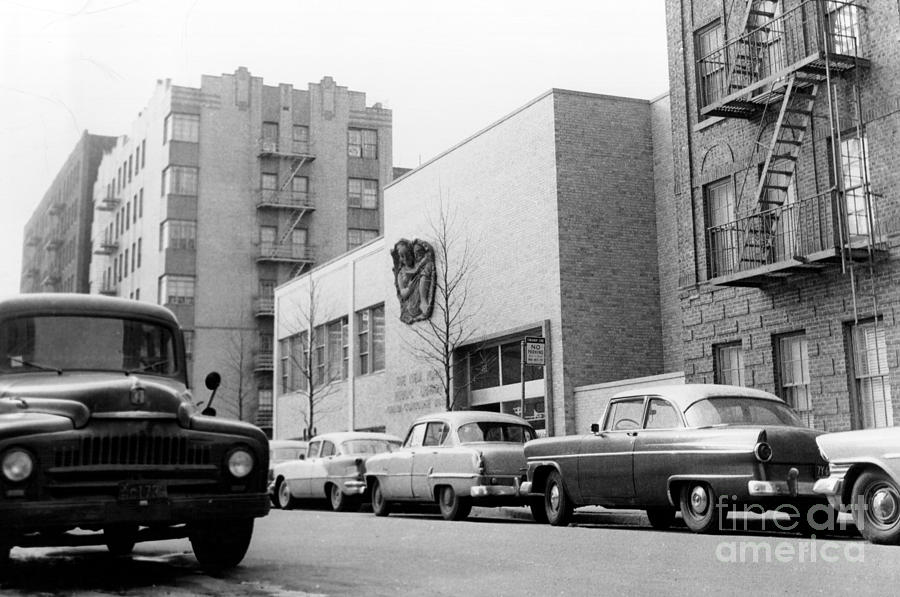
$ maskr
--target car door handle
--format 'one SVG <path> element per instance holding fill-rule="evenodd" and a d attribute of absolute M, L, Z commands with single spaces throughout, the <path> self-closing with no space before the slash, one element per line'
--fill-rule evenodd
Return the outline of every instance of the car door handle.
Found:
<path fill-rule="evenodd" d="M 638 434 L 638 432 L 636 431 L 630 431 L 626 433 L 626 435 L 632 437 L 636 437 Z"/>

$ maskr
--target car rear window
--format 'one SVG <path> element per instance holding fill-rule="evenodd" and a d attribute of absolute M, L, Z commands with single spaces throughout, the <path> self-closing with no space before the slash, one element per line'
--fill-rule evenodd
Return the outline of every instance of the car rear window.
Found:
<path fill-rule="evenodd" d="M 368 439 L 370 440 L 351 440 L 343 443 L 341 449 L 341 454 L 374 454 L 386 452 L 391 452 L 395 450 L 400 446 L 399 442 L 393 441 Z"/>
<path fill-rule="evenodd" d="M 458 433 L 460 443 L 489 442 L 501 442 L 524 443 L 534 438 L 533 428 L 512 423 L 492 422 L 475 422 L 459 426 Z"/>
<path fill-rule="evenodd" d="M 738 396 L 722 396 L 700 400 L 686 409 L 685 418 L 689 426 L 697 427 L 726 424 L 740 425 L 745 424 L 780 425 L 801 426 L 802 424 L 798 416 L 786 405 L 777 401 Z"/>

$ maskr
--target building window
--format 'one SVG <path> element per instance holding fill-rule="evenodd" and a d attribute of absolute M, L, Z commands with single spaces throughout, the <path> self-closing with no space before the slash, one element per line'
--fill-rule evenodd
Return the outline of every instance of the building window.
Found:
<path fill-rule="evenodd" d="M 261 131 L 262 137 L 262 146 L 265 151 L 275 151 L 278 147 L 278 142 L 279 130 L 278 123 L 274 122 L 263 122 Z"/>
<path fill-rule="evenodd" d="M 884 325 L 880 322 L 872 321 L 851 326 L 851 341 L 853 353 L 853 368 L 857 406 L 857 418 L 860 425 L 864 428 L 893 426 L 893 410 L 889 379 Z"/>
<path fill-rule="evenodd" d="M 195 279 L 194 276 L 172 275 L 165 275 L 160 277 L 159 286 L 159 304 L 194 304 Z"/>
<path fill-rule="evenodd" d="M 480 348 L 469 354 L 469 377 L 472 390 L 476 390 L 521 383 L 521 340 L 515 340 Z M 531 366 L 525 366 L 525 382 L 543 379 L 543 367 Z"/>
<path fill-rule="evenodd" d="M 293 193 L 307 194 L 308 190 L 308 178 L 301 176 L 294 176 L 291 180 L 291 189 Z"/>
<path fill-rule="evenodd" d="M 348 250 L 349 250 L 364 244 L 376 238 L 379 234 L 377 230 L 359 229 L 348 229 Z"/>
<path fill-rule="evenodd" d="M 358 375 L 364 375 L 370 372 L 371 365 L 370 360 L 370 325 L 371 315 L 368 310 L 364 310 L 357 313 L 358 355 L 359 360 Z"/>
<path fill-rule="evenodd" d="M 141 166 L 142 170 L 145 166 L 146 152 L 146 140 L 142 140 L 141 145 Z"/>
<path fill-rule="evenodd" d="M 847 210 L 847 230 L 850 242 L 867 240 L 869 234 L 868 213 L 866 199 L 868 164 L 868 154 L 867 139 L 853 136 L 841 140 L 841 166 L 843 181 L 843 187 Z"/>
<path fill-rule="evenodd" d="M 699 107 L 702 108 L 715 102 L 722 98 L 727 79 L 726 62 L 726 55 L 724 51 L 724 27 L 720 19 L 697 31 L 695 37 L 695 54 L 697 62 L 698 93 Z"/>
<path fill-rule="evenodd" d="M 280 368 L 279 372 L 281 393 L 284 394 L 291 392 L 290 378 L 291 370 L 291 338 L 280 339 L 279 346 L 279 358 Z"/>
<path fill-rule="evenodd" d="M 137 145 L 135 152 L 135 158 L 134 162 L 135 168 L 135 174 L 136 176 L 140 169 L 141 155 L 141 147 Z"/>
<path fill-rule="evenodd" d="M 346 337 L 347 325 L 347 318 L 343 318 L 327 324 L 326 328 L 327 338 L 327 360 L 328 382 L 347 378 L 347 365 L 345 357 L 347 341 Z"/>
<path fill-rule="evenodd" d="M 290 386 L 292 391 L 300 390 L 306 391 L 308 384 L 308 379 L 307 374 L 310 373 L 309 350 L 308 344 L 309 339 L 306 331 L 291 337 L 291 375 Z"/>
<path fill-rule="evenodd" d="M 348 181 L 348 206 L 357 208 L 374 209 L 378 209 L 378 180 L 350 178 Z"/>
<path fill-rule="evenodd" d="M 308 126 L 302 125 L 293 125 L 292 134 L 292 148 L 295 153 L 307 153 L 309 150 L 309 130 Z"/>
<path fill-rule="evenodd" d="M 261 189 L 266 190 L 278 190 L 278 185 L 277 174 L 269 173 L 261 173 Z"/>
<path fill-rule="evenodd" d="M 137 268 L 141 268 L 142 254 L 142 238 L 139 238 L 137 242 Z"/>
<path fill-rule="evenodd" d="M 739 248 L 737 242 L 738 232 L 735 226 L 735 210 L 734 185 L 731 177 L 708 184 L 704 188 L 704 200 L 708 230 L 707 239 L 707 247 L 709 276 L 713 278 L 734 272 Z"/>
<path fill-rule="evenodd" d="M 184 330 L 183 335 L 184 335 L 185 351 L 186 355 L 190 357 L 193 353 L 194 343 L 194 330 Z M 136 298 L 140 299 L 139 298 L 139 290 L 136 294 Z"/>
<path fill-rule="evenodd" d="M 829 41 L 831 47 L 827 51 L 848 56 L 858 56 L 860 51 L 859 45 L 860 39 L 858 7 L 853 3 L 833 2 L 826 2 L 826 21 L 829 32 Z"/>
<path fill-rule="evenodd" d="M 741 386 L 745 385 L 743 354 L 741 342 L 730 343 L 714 346 L 715 364 L 715 383 L 722 384 Z"/>
<path fill-rule="evenodd" d="M 778 381 L 780 389 L 780 396 L 789 405 L 801 414 L 808 426 L 813 427 L 812 408 L 809 390 L 810 379 L 809 374 L 808 341 L 804 333 L 799 333 L 782 336 L 776 340 L 778 369 Z"/>
<path fill-rule="evenodd" d="M 271 427 L 273 422 L 273 393 L 271 389 L 258 389 L 258 404 L 256 421 L 256 425 L 260 427 Z"/>
<path fill-rule="evenodd" d="M 163 194 L 197 195 L 198 187 L 198 168 L 185 166 L 170 166 L 163 171 Z"/>
<path fill-rule="evenodd" d="M 314 354 L 314 372 L 313 381 L 314 385 L 319 386 L 325 383 L 326 377 L 326 335 L 324 326 L 318 326 L 314 328 L 314 344 L 313 348 Z"/>
<path fill-rule="evenodd" d="M 383 370 L 385 366 L 384 343 L 384 305 L 380 304 L 357 312 L 356 316 L 358 345 L 357 350 L 358 365 L 356 375 L 364 375 L 376 371 Z"/>
<path fill-rule="evenodd" d="M 142 187 L 139 191 L 138 198 L 138 207 L 137 211 L 138 213 L 138 217 L 141 218 L 143 217 L 143 189 Z"/>
<path fill-rule="evenodd" d="M 196 222 L 192 221 L 176 220 L 167 220 L 162 224 L 161 233 L 161 250 L 168 249 L 179 249 L 194 250 L 196 247 Z"/>
<path fill-rule="evenodd" d="M 371 129 L 358 129 L 352 128 L 348 130 L 348 156 L 353 157 L 360 157 L 366 159 L 377 159 L 377 130 Z"/>
<path fill-rule="evenodd" d="M 199 132 L 200 116 L 196 114 L 171 113 L 166 117 L 165 124 L 165 134 L 164 141 L 199 142 Z"/>

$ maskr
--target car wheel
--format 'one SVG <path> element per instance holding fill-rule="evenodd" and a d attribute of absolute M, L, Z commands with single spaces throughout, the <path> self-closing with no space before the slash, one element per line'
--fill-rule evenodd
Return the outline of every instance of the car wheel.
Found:
<path fill-rule="evenodd" d="M 283 479 L 278 482 L 276 489 L 276 493 L 278 500 L 279 506 L 281 509 L 288 510 L 295 508 L 298 504 L 298 500 L 292 496 L 289 486 L 286 480 Z"/>
<path fill-rule="evenodd" d="M 378 517 L 388 516 L 390 512 L 390 503 L 385 499 L 380 487 L 380 483 L 376 480 L 372 481 L 371 496 L 371 501 L 373 513 Z"/>
<path fill-rule="evenodd" d="M 668 529 L 674 521 L 675 517 L 675 510 L 668 507 L 654 507 L 652 508 L 647 508 L 646 513 L 650 524 L 654 529 L 663 530 Z"/>
<path fill-rule="evenodd" d="M 459 496 L 450 485 L 439 490 L 438 501 L 441 514 L 444 519 L 456 521 L 463 520 L 468 517 L 471 510 L 471 503 L 470 498 Z"/>
<path fill-rule="evenodd" d="M 690 483 L 682 486 L 680 496 L 680 507 L 685 523 L 691 531 L 698 533 L 710 533 L 719 529 L 718 508 L 711 487 L 705 483 Z"/>
<path fill-rule="evenodd" d="M 879 470 L 870 470 L 862 473 L 853 486 L 851 508 L 855 524 L 865 539 L 876 544 L 900 544 L 900 490 L 895 482 L 886 474 Z"/>
<path fill-rule="evenodd" d="M 344 495 L 338 484 L 329 484 L 329 499 L 332 510 L 340 512 L 349 510 L 351 506 L 351 497 Z"/>
<path fill-rule="evenodd" d="M 567 526 L 571 519 L 573 509 L 573 505 L 570 498 L 566 493 L 562 482 L 562 478 L 559 472 L 553 470 L 548 477 L 545 488 L 544 501 L 544 505 L 547 522 L 553 526 Z"/>
<path fill-rule="evenodd" d="M 138 528 L 137 524 L 130 524 L 126 523 L 122 524 L 111 525 L 104 527 L 103 532 L 104 541 L 110 553 L 114 556 L 127 556 L 131 554 L 135 545 Z"/>
<path fill-rule="evenodd" d="M 544 503 L 543 497 L 538 497 L 534 498 L 529 498 L 529 504 L 530 510 L 535 522 L 542 524 L 548 523 L 547 512 Z"/>
<path fill-rule="evenodd" d="M 244 558 L 252 537 L 254 522 L 251 518 L 228 521 L 218 521 L 198 523 L 191 526 L 189 537 L 195 556 L 202 567 L 212 570 L 220 570 L 234 567 Z"/>

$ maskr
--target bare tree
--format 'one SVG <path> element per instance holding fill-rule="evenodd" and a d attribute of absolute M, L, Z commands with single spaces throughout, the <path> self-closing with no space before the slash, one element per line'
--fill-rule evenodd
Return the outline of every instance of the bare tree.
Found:
<path fill-rule="evenodd" d="M 436 275 L 433 312 L 429 318 L 412 323 L 409 327 L 416 341 L 406 340 L 407 350 L 419 360 L 426 363 L 439 380 L 444 397 L 445 410 L 454 410 L 456 401 L 454 395 L 463 387 L 454 380 L 454 368 L 453 357 L 458 348 L 466 344 L 474 334 L 473 320 L 478 311 L 477 306 L 470 304 L 471 277 L 477 267 L 471 242 L 465 231 L 464 222 L 458 222 L 458 212 L 441 199 L 436 220 L 429 217 L 428 221 L 434 253 L 434 264 Z"/>
<path fill-rule="evenodd" d="M 236 406 L 238 420 L 244 420 L 244 412 L 245 400 L 252 395 L 253 391 L 256 386 L 253 369 L 254 364 L 253 355 L 253 341 L 251 337 L 253 331 L 241 328 L 231 332 L 228 338 L 228 342 L 224 352 L 224 367 L 229 377 L 235 384 L 231 387 Z"/>
<path fill-rule="evenodd" d="M 304 304 L 295 305 L 286 327 L 291 339 L 288 360 L 290 369 L 291 384 L 298 380 L 300 387 L 293 390 L 300 390 L 305 394 L 306 408 L 303 414 L 303 436 L 308 438 L 315 435 L 315 425 L 318 416 L 332 412 L 335 409 L 326 407 L 325 401 L 336 389 L 335 382 L 341 375 L 335 376 L 330 368 L 341 364 L 329 363 L 324 353 L 328 346 L 327 330 L 323 325 L 328 319 L 320 314 L 323 309 L 319 290 L 315 281 L 310 277 Z"/>

